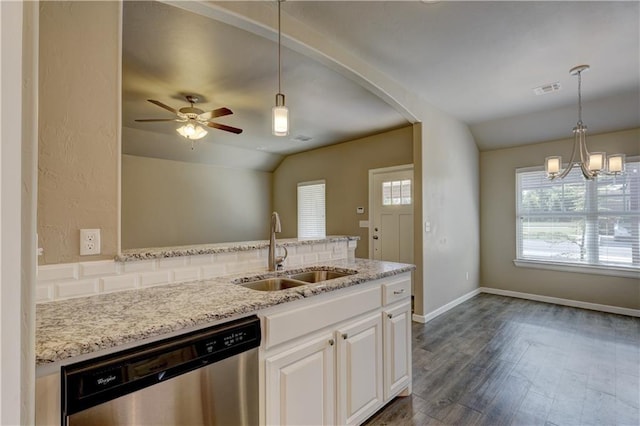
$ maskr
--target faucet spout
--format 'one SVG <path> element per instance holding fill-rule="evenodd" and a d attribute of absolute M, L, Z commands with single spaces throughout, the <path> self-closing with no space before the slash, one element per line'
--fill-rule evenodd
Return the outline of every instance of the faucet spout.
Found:
<path fill-rule="evenodd" d="M 287 252 L 285 246 L 285 255 L 281 257 L 276 256 L 276 239 L 275 234 L 281 232 L 281 224 L 278 212 L 273 212 L 271 216 L 270 229 L 269 254 L 268 252 L 268 271 L 277 271 L 287 257 Z"/>

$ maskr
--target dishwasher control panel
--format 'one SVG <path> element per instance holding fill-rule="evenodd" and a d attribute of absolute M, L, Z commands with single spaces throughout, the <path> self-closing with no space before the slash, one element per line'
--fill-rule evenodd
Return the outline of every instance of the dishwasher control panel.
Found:
<path fill-rule="evenodd" d="M 261 339 L 260 320 L 255 316 L 245 318 L 173 338 L 164 340 L 91 360 L 62 367 L 62 413 L 67 416 L 82 410 L 207 365 L 258 347 Z"/>

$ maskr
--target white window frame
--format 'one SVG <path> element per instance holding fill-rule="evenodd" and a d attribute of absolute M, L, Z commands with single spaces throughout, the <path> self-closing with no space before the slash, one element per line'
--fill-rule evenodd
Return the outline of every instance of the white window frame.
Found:
<path fill-rule="evenodd" d="M 325 180 L 314 180 L 316 181 L 299 182 L 297 185 L 297 233 L 298 238 L 303 239 L 326 238 L 326 184 Z M 301 199 L 301 188 L 307 188 L 310 187 L 315 187 L 316 190 L 322 189 L 320 197 L 320 190 L 314 194 L 310 194 L 316 199 L 311 198 L 307 201 L 316 204 L 313 206 L 302 206 L 301 203 L 305 201 Z"/>
<path fill-rule="evenodd" d="M 594 264 L 573 262 L 563 262 L 540 259 L 525 258 L 521 252 L 522 246 L 521 242 L 522 234 L 522 216 L 519 210 L 521 191 L 518 181 L 518 173 L 537 171 L 544 173 L 544 167 L 516 168 L 515 178 L 516 206 L 516 259 L 513 261 L 516 266 L 539 269 L 543 269 L 567 272 L 573 272 L 635 278 L 640 278 L 640 265 L 634 266 Z M 597 202 L 595 198 L 583 216 L 598 217 Z M 592 247 L 587 246 L 587 250 L 591 250 L 587 257 L 597 258 L 597 250 L 596 246 Z M 640 157 L 631 157 L 627 159 L 627 163 L 635 163 L 640 161 Z M 594 188 L 589 189 L 593 195 L 595 192 L 595 181 L 588 181 Z"/>

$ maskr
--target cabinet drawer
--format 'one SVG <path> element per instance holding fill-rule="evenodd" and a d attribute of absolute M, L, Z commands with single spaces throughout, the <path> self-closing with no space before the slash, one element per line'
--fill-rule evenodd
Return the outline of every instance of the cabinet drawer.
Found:
<path fill-rule="evenodd" d="M 383 284 L 383 304 L 386 305 L 406 298 L 411 296 L 411 280 L 410 276 L 403 276 L 403 277 L 388 283 Z"/>
<path fill-rule="evenodd" d="M 278 313 L 265 315 L 265 344 L 268 348 L 295 338 L 305 335 L 380 307 L 381 295 L 381 289 L 380 284 L 367 289 L 327 299 L 321 302 L 313 303 L 313 298 L 305 305 L 298 308 Z"/>

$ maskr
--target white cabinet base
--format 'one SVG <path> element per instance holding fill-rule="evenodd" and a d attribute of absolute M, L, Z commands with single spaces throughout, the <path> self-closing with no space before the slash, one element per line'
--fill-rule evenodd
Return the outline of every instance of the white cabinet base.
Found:
<path fill-rule="evenodd" d="M 375 412 L 383 404 L 382 321 L 380 314 L 377 312 L 347 327 L 340 328 L 337 332 L 338 369 L 337 376 L 338 393 L 337 404 L 338 424 L 343 425 L 358 424 Z"/>
<path fill-rule="evenodd" d="M 334 424 L 334 401 L 335 397 L 334 386 L 334 342 L 332 334 L 326 334 L 307 343 L 295 347 L 282 353 L 270 357 L 265 360 L 266 386 L 266 423 L 270 425 L 327 425 Z"/>
<path fill-rule="evenodd" d="M 263 380 L 261 384 L 261 421 L 269 425 L 324 425 L 333 424 L 346 425 L 362 423 L 396 395 L 408 396 L 411 392 L 411 308 L 410 299 L 411 277 L 410 272 L 290 303 L 268 310 L 262 314 L 264 339 L 261 349 Z"/>
<path fill-rule="evenodd" d="M 384 319 L 384 334 L 385 340 L 384 344 L 385 352 L 384 356 L 385 364 L 385 401 L 387 401 L 399 393 L 411 383 L 411 352 L 406 349 L 411 347 L 411 309 L 410 302 L 406 302 L 392 308 L 387 308 L 383 311 Z M 412 390 L 408 388 L 405 392 L 408 396 Z"/>

